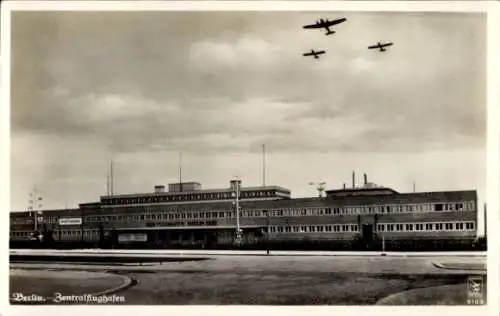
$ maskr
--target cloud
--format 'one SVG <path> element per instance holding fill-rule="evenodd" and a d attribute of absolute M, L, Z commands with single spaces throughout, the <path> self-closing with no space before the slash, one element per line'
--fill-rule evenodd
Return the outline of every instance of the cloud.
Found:
<path fill-rule="evenodd" d="M 208 67 L 210 69 L 216 68 L 220 71 L 224 71 L 228 67 L 246 67 L 265 66 L 270 65 L 278 59 L 282 50 L 279 46 L 270 43 L 261 38 L 249 37 L 243 37 L 234 42 L 215 42 L 212 40 L 205 40 L 198 42 L 192 44 L 189 51 L 190 59 L 197 67 L 202 68 Z"/>

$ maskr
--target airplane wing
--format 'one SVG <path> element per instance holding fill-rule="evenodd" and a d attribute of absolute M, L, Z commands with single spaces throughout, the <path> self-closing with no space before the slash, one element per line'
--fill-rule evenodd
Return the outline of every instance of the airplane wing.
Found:
<path fill-rule="evenodd" d="M 326 24 L 325 22 L 326 26 L 331 26 L 336 25 L 342 23 L 346 21 L 346 18 L 341 18 L 343 19 L 332 20 L 334 21 L 328 21 Z"/>
<path fill-rule="evenodd" d="M 392 43 L 385 43 L 387 44 L 383 44 L 380 46 L 385 47 L 391 46 L 394 44 Z"/>
<path fill-rule="evenodd" d="M 321 27 L 322 26 L 318 23 L 314 24 L 312 24 L 303 26 L 304 29 L 313 29 Z"/>
<path fill-rule="evenodd" d="M 315 54 L 311 52 L 310 52 L 308 53 L 304 53 L 303 56 L 311 56 Z"/>
<path fill-rule="evenodd" d="M 379 46 L 377 45 L 371 45 L 373 46 L 368 46 L 368 49 L 372 49 L 379 48 Z"/>
<path fill-rule="evenodd" d="M 316 55 L 321 54 L 325 54 L 325 51 L 323 50 L 321 51 L 316 51 Z"/>

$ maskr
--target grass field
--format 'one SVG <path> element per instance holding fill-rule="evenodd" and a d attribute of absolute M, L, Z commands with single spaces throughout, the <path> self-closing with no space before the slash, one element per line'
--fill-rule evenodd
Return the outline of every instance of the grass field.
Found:
<path fill-rule="evenodd" d="M 464 283 L 463 278 L 428 276 L 364 275 L 345 273 L 326 274 L 322 273 L 284 273 L 278 274 L 244 273 L 163 273 L 129 274 L 140 282 L 122 294 L 126 296 L 128 304 L 165 304 L 169 305 L 206 304 L 283 305 L 361 305 L 374 304 L 379 300 L 389 295 L 410 289 L 428 287 L 444 284 Z M 463 300 L 454 304 L 466 304 Z"/>

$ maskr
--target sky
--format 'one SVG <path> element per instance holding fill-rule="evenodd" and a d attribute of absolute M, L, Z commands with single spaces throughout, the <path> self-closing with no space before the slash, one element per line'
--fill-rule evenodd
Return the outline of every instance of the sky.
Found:
<path fill-rule="evenodd" d="M 152 192 L 154 185 L 179 181 L 179 152 L 182 152 L 182 180 L 202 182 L 203 188 L 225 188 L 236 175 L 248 186 L 262 185 L 262 144 L 266 145 L 266 184 L 283 186 L 291 190 L 293 197 L 316 196 L 316 189 L 309 182 L 327 182 L 327 189 L 339 189 L 344 182 L 351 186 L 351 171 L 356 170 L 358 185 L 366 172 L 369 181 L 403 192 L 412 191 L 414 181 L 416 191 L 477 190 L 481 204 L 486 196 L 486 18 L 478 13 L 265 12 L 14 12 L 12 18 L 11 194 L 12 211 L 26 211 L 30 192 L 35 186 L 44 200 L 44 209 L 76 207 L 78 203 L 96 201 L 106 193 L 106 179 L 111 158 L 114 164 L 114 192 L 123 193 Z M 335 35 L 325 36 L 323 30 L 305 30 L 301 27 L 322 18 L 346 17 L 348 21 L 334 27 Z M 383 53 L 366 49 L 378 41 L 389 41 L 395 44 Z M 327 51 L 318 61 L 301 55 L 311 49 Z"/>

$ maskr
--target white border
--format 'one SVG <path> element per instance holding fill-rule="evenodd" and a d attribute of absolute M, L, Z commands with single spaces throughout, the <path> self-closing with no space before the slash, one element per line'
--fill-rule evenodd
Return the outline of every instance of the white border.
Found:
<path fill-rule="evenodd" d="M 332 315 L 330 313 L 384 315 L 388 313 L 435 314 L 455 313 L 467 315 L 498 315 L 499 288 L 499 251 L 498 234 L 500 223 L 498 194 L 499 190 L 500 131 L 498 122 L 500 115 L 498 105 L 500 101 L 499 87 L 500 25 L 498 18 L 500 10 L 500 3 L 491 1 L 362 1 L 173 1 L 164 2 L 128 1 L 83 1 L 79 2 L 59 1 L 7 1 L 2 3 L 1 28 L 1 83 L 0 130 L 1 144 L 10 149 L 10 96 L 10 12 L 14 10 L 45 11 L 53 10 L 64 11 L 78 11 L 82 10 L 111 11 L 195 10 L 226 11 L 238 10 L 259 11 L 387 11 L 428 12 L 432 11 L 459 12 L 488 12 L 488 127 L 487 156 L 488 250 L 488 306 L 442 307 L 395 307 L 371 306 L 327 306 L 266 307 L 260 306 L 181 306 L 171 307 L 139 306 L 78 306 L 72 307 L 8 306 L 8 255 L 2 256 L 1 268 L 2 282 L 0 282 L 0 313 L 8 315 L 19 315 L 34 314 L 38 316 L 70 313 L 74 316 L 87 315 L 91 313 L 104 314 L 135 315 L 140 313 L 150 315 L 190 315 L 209 314 L 224 315 L 266 313 L 277 315 L 306 314 L 315 313 Z M 3 218 L 0 222 L 0 230 L 1 252 L 8 254 L 8 241 L 10 198 L 10 156 L 8 150 L 0 150 L 0 172 L 4 181 L 0 187 L 0 208 Z"/>

